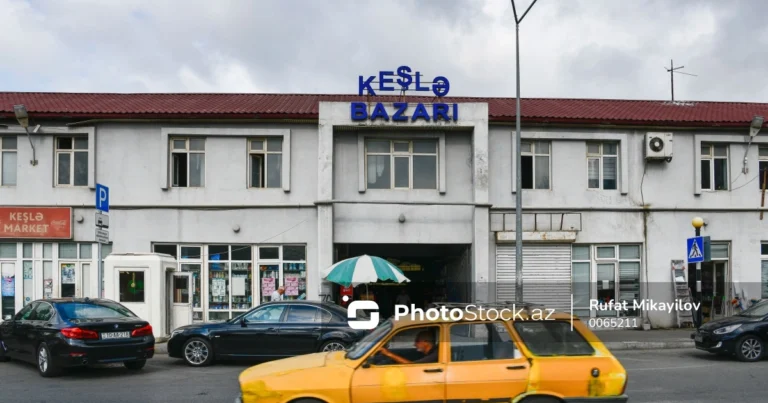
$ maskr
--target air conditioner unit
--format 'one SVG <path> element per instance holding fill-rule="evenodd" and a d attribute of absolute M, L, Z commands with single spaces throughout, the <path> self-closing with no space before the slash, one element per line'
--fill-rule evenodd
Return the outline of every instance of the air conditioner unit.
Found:
<path fill-rule="evenodd" d="M 673 133 L 665 133 L 647 132 L 645 139 L 645 160 L 664 160 L 668 162 L 672 160 L 673 152 Z"/>

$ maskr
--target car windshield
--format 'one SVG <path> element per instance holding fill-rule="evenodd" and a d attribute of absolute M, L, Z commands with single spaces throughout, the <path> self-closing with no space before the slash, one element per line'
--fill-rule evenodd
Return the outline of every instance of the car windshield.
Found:
<path fill-rule="evenodd" d="M 392 329 L 393 325 L 390 319 L 383 322 L 376 328 L 352 346 L 345 355 L 345 358 L 354 360 L 358 359 L 364 355 L 375 345 L 385 337 Z"/>
<path fill-rule="evenodd" d="M 57 309 L 62 318 L 73 320 L 79 320 L 79 321 L 130 317 L 131 318 L 136 317 L 130 310 L 116 303 L 104 302 L 95 303 L 95 302 L 70 302 L 66 303 L 61 303 L 57 304 Z"/>
<path fill-rule="evenodd" d="M 768 315 L 768 300 L 757 304 L 744 311 L 736 316 L 749 317 L 762 317 Z"/>

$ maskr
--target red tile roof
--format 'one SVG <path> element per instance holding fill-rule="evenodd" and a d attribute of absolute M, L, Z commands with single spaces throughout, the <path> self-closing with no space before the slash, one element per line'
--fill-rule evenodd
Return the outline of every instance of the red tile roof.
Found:
<path fill-rule="evenodd" d="M 391 102 L 401 99 L 396 96 L 361 97 L 354 95 L 286 94 L 250 94 L 144 93 L 140 94 L 0 92 L 0 116 L 13 117 L 13 104 L 24 104 L 32 118 L 59 118 L 82 119 L 105 118 L 209 118 L 318 119 L 318 102 L 384 101 Z M 768 103 L 704 102 L 679 102 L 639 100 L 579 99 L 557 99 L 523 98 L 521 106 L 523 121 L 529 123 L 642 125 L 695 127 L 748 126 L 754 115 L 768 116 Z M 515 118 L 515 98 L 484 98 L 450 97 L 440 100 L 447 103 L 460 102 L 488 102 L 490 122 L 513 122 Z M 434 97 L 407 96 L 409 102 L 436 102 Z"/>

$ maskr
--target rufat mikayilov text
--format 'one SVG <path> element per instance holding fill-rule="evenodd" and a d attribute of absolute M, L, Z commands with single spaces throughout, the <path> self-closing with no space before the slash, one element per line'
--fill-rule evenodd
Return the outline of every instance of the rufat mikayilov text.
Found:
<path fill-rule="evenodd" d="M 413 320 L 434 320 L 450 321 L 473 320 L 479 319 L 484 320 L 505 320 L 532 321 L 555 320 L 552 316 L 555 312 L 555 309 L 537 308 L 518 308 L 513 304 L 508 308 L 487 308 L 480 305 L 467 305 L 461 308 L 455 307 L 450 308 L 445 306 L 424 309 L 418 308 L 413 304 L 409 305 L 396 304 L 395 307 L 395 320 L 407 317 Z"/>
<path fill-rule="evenodd" d="M 590 310 L 603 311 L 626 311 L 633 310 L 656 311 L 664 311 L 670 313 L 674 311 L 685 311 L 698 310 L 701 305 L 700 301 L 696 303 L 690 302 L 682 302 L 678 300 L 673 302 L 662 302 L 649 299 L 634 300 L 630 303 L 629 301 L 619 301 L 603 302 L 593 299 L 590 302 Z"/>

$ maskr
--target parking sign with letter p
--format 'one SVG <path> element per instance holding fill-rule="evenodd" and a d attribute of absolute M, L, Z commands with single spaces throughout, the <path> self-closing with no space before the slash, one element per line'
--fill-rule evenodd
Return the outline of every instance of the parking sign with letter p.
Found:
<path fill-rule="evenodd" d="M 357 300 L 351 302 L 348 307 L 348 323 L 351 328 L 357 330 L 370 330 L 377 327 L 379 320 L 378 305 L 375 301 L 365 300 Z M 370 319 L 366 320 L 361 320 L 357 319 L 357 312 L 360 310 L 371 310 Z"/>

